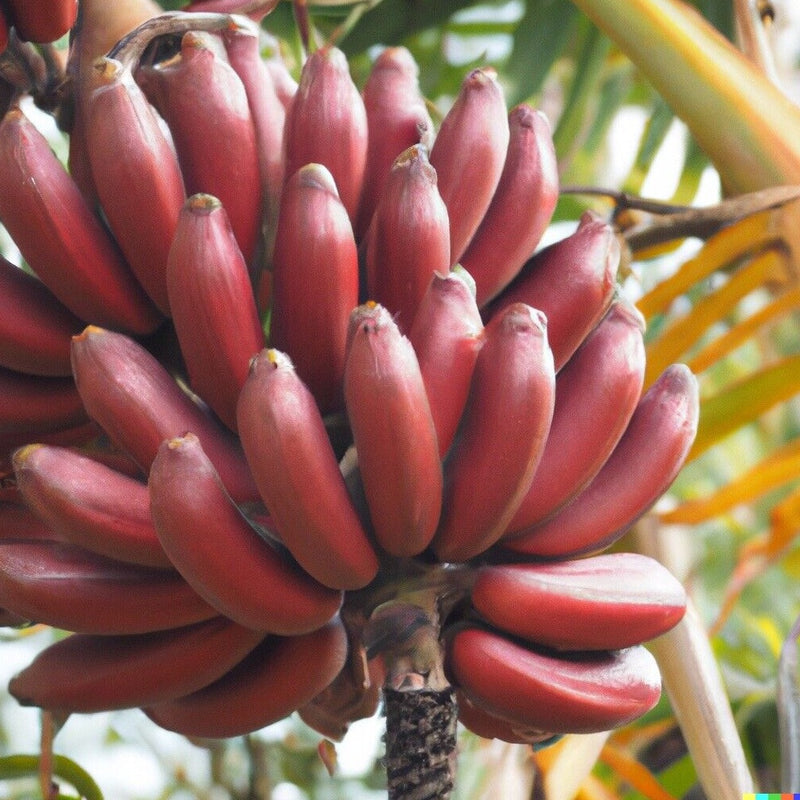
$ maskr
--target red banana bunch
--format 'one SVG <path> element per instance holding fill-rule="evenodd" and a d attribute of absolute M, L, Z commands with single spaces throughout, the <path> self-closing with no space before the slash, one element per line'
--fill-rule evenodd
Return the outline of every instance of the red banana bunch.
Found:
<path fill-rule="evenodd" d="M 507 111 L 501 87 L 490 68 L 471 71 L 437 132 L 426 110 L 409 52 L 391 48 L 378 57 L 362 92 L 353 83 L 344 54 L 328 45 L 308 56 L 296 83 L 278 57 L 260 60 L 258 30 L 244 18 L 209 12 L 227 3 L 196 3 L 197 14 L 173 13 L 146 20 L 91 66 L 76 70 L 71 163 L 89 165 L 89 182 L 69 173 L 15 106 L 0 123 L 0 215 L 32 273 L 0 261 L 0 443 L 6 475 L 0 514 L 0 623 L 35 621 L 72 632 L 45 650 L 10 683 L 18 701 L 66 713 L 139 706 L 157 725 L 192 736 L 225 737 L 252 731 L 297 710 L 325 735 L 342 736 L 351 720 L 374 712 L 381 680 L 400 685 L 431 656 L 458 693 L 463 724 L 482 735 L 536 743 L 563 732 L 598 730 L 625 724 L 655 704 L 661 690 L 658 669 L 642 644 L 678 623 L 686 602 L 681 584 L 651 559 L 622 553 L 585 557 L 616 540 L 669 488 L 694 438 L 698 415 L 697 382 L 684 366 L 674 365 L 643 395 L 643 319 L 617 292 L 618 246 L 613 226 L 588 213 L 566 238 L 536 251 L 559 195 L 555 155 L 546 118 L 526 105 Z M 430 617 L 411 601 L 434 589 L 438 612 Z M 83 36 L 91 34 L 97 4 L 86 3 Z"/>

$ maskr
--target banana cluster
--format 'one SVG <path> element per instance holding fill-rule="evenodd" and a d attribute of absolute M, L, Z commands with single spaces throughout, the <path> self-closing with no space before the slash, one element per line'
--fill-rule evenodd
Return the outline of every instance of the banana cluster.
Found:
<path fill-rule="evenodd" d="M 10 691 L 20 702 L 64 713 L 138 707 L 164 728 L 193 736 L 228 737 L 258 729 L 295 711 L 328 736 L 341 737 L 349 721 L 375 711 L 381 677 L 361 635 L 376 605 L 436 580 L 447 600 L 440 635 L 447 675 L 459 692 L 460 720 L 481 735 L 531 743 L 562 732 L 601 730 L 626 723 L 652 707 L 661 693 L 658 668 L 641 643 L 676 625 L 686 607 L 682 586 L 654 560 L 628 554 L 592 555 L 618 539 L 669 487 L 693 442 L 698 416 L 697 382 L 683 365 L 672 366 L 644 393 L 643 318 L 615 291 L 620 252 L 612 226 L 587 213 L 571 235 L 535 253 L 559 195 L 556 160 L 546 118 L 524 104 L 509 112 L 493 70 L 474 69 L 436 131 L 407 50 L 386 49 L 360 92 L 339 49 L 325 45 L 308 56 L 297 84 L 278 57 L 262 58 L 260 32 L 243 17 L 176 12 L 147 20 L 104 56 L 75 66 L 69 171 L 16 103 L 0 121 L 0 217 L 33 273 L 0 261 L 0 447 L 6 479 L 0 514 L 0 605 L 5 625 L 31 621 L 71 631 L 12 679 Z M 71 59 L 93 26 L 90 2 Z"/>

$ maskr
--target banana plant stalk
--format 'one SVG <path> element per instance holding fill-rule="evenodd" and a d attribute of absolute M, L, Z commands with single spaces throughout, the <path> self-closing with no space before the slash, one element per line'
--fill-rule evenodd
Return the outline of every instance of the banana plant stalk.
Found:
<path fill-rule="evenodd" d="M 646 76 L 675 112 L 685 121 L 696 140 L 718 169 L 726 191 L 737 194 L 777 185 L 800 183 L 800 109 L 748 59 L 695 10 L 680 0 L 572 0 L 576 5 L 615 42 Z"/>
<path fill-rule="evenodd" d="M 364 641 L 367 659 L 380 658 L 384 675 L 383 701 L 386 718 L 385 762 L 389 800 L 406 800 L 417 798 L 451 798 L 456 776 L 457 708 L 454 689 L 445 675 L 441 637 L 439 589 L 415 591 L 378 605 L 372 613 L 364 631 Z"/>
<path fill-rule="evenodd" d="M 684 619 L 672 630 L 651 642 L 650 646 L 659 664 L 666 690 L 695 764 L 700 782 L 709 800 L 723 800 L 754 791 L 753 783 L 717 664 L 701 619 L 693 604 L 689 601 Z M 662 562 L 669 568 L 674 568 L 672 555 L 659 531 L 656 518 L 648 517 L 637 525 L 634 532 L 635 549 Z"/>
<path fill-rule="evenodd" d="M 800 617 L 795 622 L 781 649 L 777 687 L 781 756 L 781 771 L 782 786 L 797 786 L 800 782 L 800 687 L 797 676 L 798 654 L 798 638 L 800 634 Z"/>

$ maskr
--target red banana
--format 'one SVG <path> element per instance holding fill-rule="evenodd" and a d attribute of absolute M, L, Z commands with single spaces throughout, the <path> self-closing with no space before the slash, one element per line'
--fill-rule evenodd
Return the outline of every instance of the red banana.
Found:
<path fill-rule="evenodd" d="M 358 311 L 359 323 L 353 332 L 346 364 L 344 386 L 346 406 L 358 458 L 360 474 L 375 535 L 380 545 L 390 554 L 399 557 L 417 555 L 428 546 L 439 522 L 442 498 L 442 471 L 435 428 L 418 362 L 411 343 L 401 333 L 389 312 L 376 304 L 365 313 L 364 306 Z"/>
<path fill-rule="evenodd" d="M 620 300 L 610 310 L 557 375 L 555 407 L 549 437 L 538 469 L 524 500 L 507 527 L 509 532 L 520 530 L 549 517 L 585 487 L 597 473 L 611 453 L 625 430 L 641 395 L 645 365 L 643 334 L 644 321 L 634 307 Z"/>
<path fill-rule="evenodd" d="M 139 335 L 153 331 L 161 321 L 160 316 L 119 254 L 115 245 L 91 210 L 77 186 L 50 148 L 49 143 L 18 108 L 11 108 L 0 123 L 0 218 L 30 267 L 61 302 L 79 318 Z"/>
<path fill-rule="evenodd" d="M 57 536 L 53 530 L 17 497 L 12 501 L 6 501 L 0 502 L 0 540 L 21 540 L 30 541 L 39 540 L 49 542 L 57 542 Z"/>
<path fill-rule="evenodd" d="M 101 636 L 89 634 L 74 634 L 49 645 L 9 682 L 9 692 L 22 706 L 35 706 L 62 714 L 95 712 L 137 707 L 169 700 L 203 688 L 220 678 L 250 653 L 264 637 L 264 633 L 247 629 L 220 616 L 185 627 L 135 635 Z"/>
<path fill-rule="evenodd" d="M 466 404 L 475 363 L 479 351 L 484 342 L 483 325 L 473 292 L 463 271 L 455 270 L 443 275 L 435 274 L 420 304 L 408 335 L 418 359 L 437 434 L 440 458 L 444 458 L 451 445 Z"/>
<path fill-rule="evenodd" d="M 175 572 L 138 566 L 112 560 L 68 544 L 43 540 L 10 540 L 0 541 L 0 607 L 32 621 L 71 631 L 106 635 L 140 633 L 174 628 L 216 617 L 216 612 Z"/>
<path fill-rule="evenodd" d="M 166 120 L 172 133 L 185 182 L 187 194 L 208 193 L 218 198 L 226 210 L 238 243 L 247 264 L 254 270 L 253 260 L 261 232 L 262 204 L 261 180 L 256 132 L 244 85 L 230 64 L 216 52 L 212 37 L 192 32 L 183 35 L 180 56 L 163 65 L 144 69 L 145 91 L 149 80 L 154 84 L 152 99 Z"/>
<path fill-rule="evenodd" d="M 16 451 L 13 462 L 18 488 L 28 507 L 53 530 L 56 537 L 104 556 L 131 563 L 160 568 L 172 568 L 171 564 L 159 541 L 151 520 L 147 487 L 142 483 L 75 450 L 52 445 L 33 444 Z"/>
<path fill-rule="evenodd" d="M 150 471 L 149 486 L 152 518 L 162 544 L 172 562 L 185 579 L 207 602 L 233 621 L 251 628 L 286 635 L 304 633 L 322 626 L 337 613 L 342 600 L 341 593 L 320 585 L 258 535 L 229 497 L 195 435 L 188 435 L 163 442 Z"/>
<path fill-rule="evenodd" d="M 137 278 L 162 312 L 169 313 L 166 279 L 167 257 L 185 197 L 183 179 L 173 147 L 163 130 L 155 112 L 127 67 L 114 59 L 102 58 L 95 61 L 82 110 L 86 120 L 84 134 L 95 188 L 114 236 Z"/>
<path fill-rule="evenodd" d="M 7 11 L 21 40 L 39 43 L 48 43 L 53 42 L 67 34 L 75 23 L 78 11 L 78 0 L 6 0 Z"/>
<path fill-rule="evenodd" d="M 105 431 L 114 443 L 128 454 L 146 474 L 163 440 L 191 431 L 197 435 L 229 492 L 237 502 L 258 499 L 258 493 L 240 448 L 233 436 L 212 418 L 182 390 L 164 366 L 142 346 L 126 336 L 89 325 L 72 343 L 72 363 L 76 383 L 87 412 Z"/>
<path fill-rule="evenodd" d="M 264 213 L 263 227 L 266 240 L 264 244 L 268 261 L 272 248 L 271 240 L 277 219 L 281 192 L 284 180 L 283 140 L 286 114 L 286 109 L 278 94 L 274 79 L 261 53 L 261 29 L 253 25 L 247 26 L 236 24 L 224 30 L 222 34 L 229 62 L 244 85 L 255 130 L 258 151 Z"/>
<path fill-rule="evenodd" d="M 275 37 L 267 33 L 262 29 L 260 33 L 262 47 L 263 59 L 272 80 L 277 95 L 287 113 L 293 102 L 299 86 L 282 57 L 279 40 Z"/>
<path fill-rule="evenodd" d="M 334 179 L 341 199 L 352 222 L 356 217 L 365 172 L 367 137 L 367 119 L 363 101 L 350 76 L 347 58 L 335 47 L 325 46 L 310 54 L 302 70 L 299 87 L 287 115 L 285 131 L 286 179 L 290 178 L 301 167 L 310 163 L 319 163 L 327 167 Z"/>
<path fill-rule="evenodd" d="M 545 646 L 562 650 L 614 650 L 629 647 L 659 636 L 679 622 L 685 612 L 686 594 L 680 582 L 664 567 L 653 559 L 634 553 L 619 552 L 550 564 L 489 565 L 479 568 L 471 593 L 472 605 L 487 622 L 505 632 Z"/>
<path fill-rule="evenodd" d="M 503 540 L 502 546 L 515 552 L 545 558 L 561 557 L 604 549 L 633 525 L 669 487 L 680 469 L 696 434 L 699 412 L 698 388 L 696 379 L 685 365 L 675 364 L 666 370 L 641 399 L 622 438 L 595 478 L 571 503 L 550 519 Z"/>
<path fill-rule="evenodd" d="M 6 50 L 8 43 L 9 36 L 10 22 L 8 19 L 4 10 L 0 9 L 0 56 Z M 9 615 L 9 619 L 13 619 L 13 615 Z M 0 617 L 5 612 L 0 611 Z"/>
<path fill-rule="evenodd" d="M 307 703 L 335 679 L 345 662 L 347 654 L 347 637 L 341 621 L 337 618 L 325 626 L 308 634 L 289 638 L 269 637 L 232 670 L 210 686 L 178 699 L 145 707 L 144 712 L 159 726 L 188 736 L 207 738 L 225 738 L 247 734 L 278 721 Z"/>
<path fill-rule="evenodd" d="M 29 621 L 4 609 L 0 609 L 0 627 L 23 627 L 27 625 Z M 2 30 L 2 19 L 0 19 L 0 54 L 4 48 L 3 49 Z"/>
<path fill-rule="evenodd" d="M 87 422 L 86 412 L 72 378 L 31 375 L 0 367 L 0 436 L 28 433 L 33 436 L 39 433 L 61 431 Z"/>
<path fill-rule="evenodd" d="M 523 302 L 536 308 L 546 315 L 548 322 L 548 336 L 557 372 L 566 363 L 588 333 L 602 318 L 613 298 L 620 255 L 620 249 L 613 227 L 586 211 L 574 233 L 541 250 L 528 261 L 515 279 L 495 302 L 486 307 L 484 315 L 490 318 L 513 302 Z"/>
<path fill-rule="evenodd" d="M 434 128 L 418 83 L 418 66 L 409 51 L 403 47 L 386 47 L 375 60 L 364 87 L 363 96 L 369 131 L 364 182 L 356 227 L 357 238 L 361 241 L 368 228 L 395 159 L 408 148 L 418 143 L 429 144 L 433 137 Z"/>
<path fill-rule="evenodd" d="M 238 425 L 243 447 L 257 484 L 281 540 L 304 569 L 324 585 L 339 589 L 358 589 L 369 583 L 377 574 L 378 560 L 352 503 L 314 398 L 299 378 L 287 356 L 275 350 L 265 350 L 252 361 L 250 374 L 240 394 L 238 409 Z"/>
<path fill-rule="evenodd" d="M 458 97 L 442 123 L 431 152 L 430 160 L 437 173 L 439 190 L 449 213 L 451 233 L 451 263 L 457 263 L 466 249 L 489 206 L 500 179 L 509 141 L 509 127 L 504 95 L 493 68 L 472 70 L 463 81 Z"/>
<path fill-rule="evenodd" d="M 477 302 L 481 307 L 498 294 L 516 275 L 533 253 L 551 219 L 559 194 L 558 166 L 549 123 L 544 114 L 524 105 L 513 108 L 509 116 L 510 137 L 502 174 L 491 203 L 459 263 L 473 276 L 477 286 Z"/>
<path fill-rule="evenodd" d="M 542 743 L 553 737 L 550 733 L 532 729 L 527 730 L 521 726 L 516 726 L 512 723 L 495 716 L 476 706 L 463 692 L 457 691 L 456 696 L 459 722 L 471 732 L 483 738 L 490 739 L 496 738 L 509 743 L 533 745 Z"/>
<path fill-rule="evenodd" d="M 7 368 L 33 374 L 49 376 L 71 376 L 70 357 L 70 339 L 84 327 L 84 323 L 64 307 L 40 281 L 0 256 L 0 364 Z"/>
<path fill-rule="evenodd" d="M 441 561 L 463 561 L 478 555 L 498 540 L 527 492 L 544 449 L 553 413 L 555 382 L 552 354 L 547 343 L 546 321 L 538 311 L 521 304 L 511 306 L 486 329 L 486 340 L 477 357 L 464 419 L 444 465 L 445 483 L 442 520 L 433 542 L 434 550 Z"/>
<path fill-rule="evenodd" d="M 426 149 L 420 145 L 415 145 L 399 155 L 391 167 L 366 236 L 366 276 L 369 297 L 389 309 L 404 332 L 409 330 L 421 300 L 436 271 L 446 275 L 450 266 L 450 228 L 447 209 L 439 194 L 436 173 L 428 160 Z"/>
<path fill-rule="evenodd" d="M 273 301 L 270 332 L 270 346 L 289 354 L 298 374 L 313 394 L 323 414 L 341 409 L 343 404 L 342 385 L 349 314 L 358 302 L 358 255 L 348 214 L 341 202 L 330 172 L 320 164 L 310 164 L 302 167 L 288 179 L 283 193 L 273 252 Z"/>
<path fill-rule="evenodd" d="M 183 7 L 183 12 L 208 12 L 244 15 L 257 22 L 273 11 L 278 4 L 278 0 L 194 0 Z"/>
<path fill-rule="evenodd" d="M 166 276 L 169 301 L 175 328 L 192 387 L 209 405 L 228 427 L 235 430 L 237 397 L 248 373 L 249 360 L 264 347 L 264 336 L 246 264 L 236 241 L 225 210 L 217 199 L 206 193 L 189 197 L 181 212 L 167 263 Z"/>
<path fill-rule="evenodd" d="M 12 471 L 12 456 L 17 449 L 33 441 L 63 446 L 86 446 L 91 444 L 103 435 L 98 425 L 91 419 L 63 429 L 54 431 L 49 430 L 50 422 L 48 418 L 39 428 L 29 428 L 5 434 L 0 434 L 0 472 Z"/>
<path fill-rule="evenodd" d="M 556 654 L 533 650 L 493 632 L 471 626 L 458 630 L 449 638 L 446 664 L 454 682 L 471 702 L 480 709 L 524 729 L 557 733 L 584 733 L 604 731 L 629 723 L 653 707 L 660 697 L 661 681 L 658 667 L 652 655 L 642 645 L 622 650 Z"/>

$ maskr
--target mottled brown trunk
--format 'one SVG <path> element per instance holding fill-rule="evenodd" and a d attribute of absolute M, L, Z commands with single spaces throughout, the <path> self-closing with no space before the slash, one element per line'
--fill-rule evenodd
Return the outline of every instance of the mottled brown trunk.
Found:
<path fill-rule="evenodd" d="M 454 690 L 450 687 L 440 691 L 425 689 L 402 691 L 384 688 L 384 699 L 387 727 L 385 739 L 386 747 L 385 763 L 387 772 L 389 800 L 446 800 L 451 797 L 455 779 L 457 709 Z"/>

